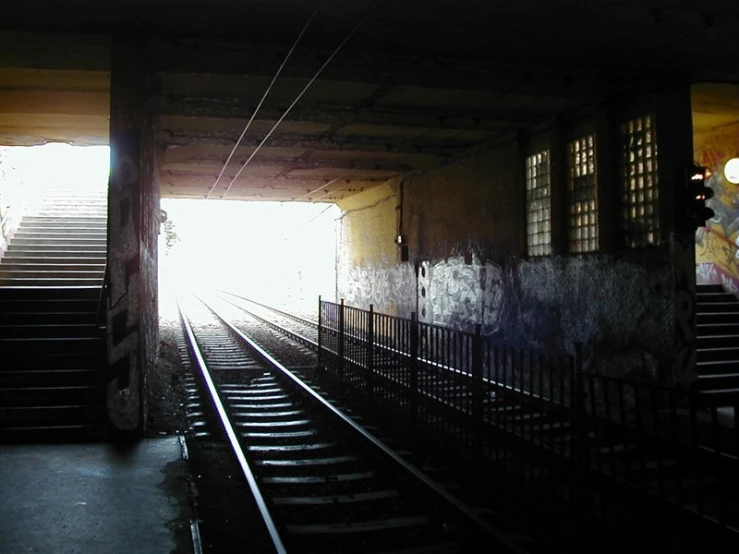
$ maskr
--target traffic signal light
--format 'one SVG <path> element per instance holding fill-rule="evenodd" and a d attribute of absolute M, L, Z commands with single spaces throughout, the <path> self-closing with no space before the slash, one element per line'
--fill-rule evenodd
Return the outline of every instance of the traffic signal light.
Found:
<path fill-rule="evenodd" d="M 706 201 L 714 196 L 714 190 L 706 185 L 707 181 L 712 175 L 711 170 L 706 167 L 693 164 L 686 168 L 685 175 L 687 221 L 691 227 L 697 228 L 705 226 L 706 220 L 711 219 L 714 215 L 714 211 L 705 205 Z"/>

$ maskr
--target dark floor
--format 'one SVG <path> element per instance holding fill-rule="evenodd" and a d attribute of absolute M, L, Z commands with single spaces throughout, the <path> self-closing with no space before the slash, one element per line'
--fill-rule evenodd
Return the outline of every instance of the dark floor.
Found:
<path fill-rule="evenodd" d="M 182 457 L 181 443 L 177 436 L 145 440 L 125 446 L 108 444 L 0 445 L 0 554 L 191 554 L 193 550 L 190 529 L 187 463 Z"/>

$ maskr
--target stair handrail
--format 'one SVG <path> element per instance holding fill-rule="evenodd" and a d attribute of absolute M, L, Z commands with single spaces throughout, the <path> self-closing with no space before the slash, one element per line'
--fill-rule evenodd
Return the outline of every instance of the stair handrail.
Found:
<path fill-rule="evenodd" d="M 106 312 L 105 307 L 105 303 L 108 297 L 110 280 L 109 275 L 109 266 L 106 261 L 102 285 L 98 302 L 96 323 L 99 329 L 105 327 L 107 322 L 102 321 Z"/>

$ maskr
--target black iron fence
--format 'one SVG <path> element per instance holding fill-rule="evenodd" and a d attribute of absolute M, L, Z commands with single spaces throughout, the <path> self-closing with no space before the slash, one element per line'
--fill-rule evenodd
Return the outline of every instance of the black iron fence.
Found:
<path fill-rule="evenodd" d="M 479 324 L 472 333 L 417 321 L 415 314 L 409 319 L 320 300 L 318 366 L 380 399 L 394 403 L 416 424 L 423 425 L 490 461 L 512 460 L 528 480 L 543 473 L 570 497 L 584 474 L 630 486 L 652 498 L 699 515 L 722 526 L 739 530 L 739 397 L 732 408 L 722 407 L 705 394 L 583 372 L 578 348 L 575 355 L 549 353 L 496 342 L 482 335 Z M 529 452 L 528 462 L 521 462 L 521 452 Z"/>

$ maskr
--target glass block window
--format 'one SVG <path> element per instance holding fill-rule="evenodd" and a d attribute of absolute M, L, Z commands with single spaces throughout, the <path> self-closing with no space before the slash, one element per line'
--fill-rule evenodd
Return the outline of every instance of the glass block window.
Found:
<path fill-rule="evenodd" d="M 621 228 L 627 246 L 632 248 L 659 244 L 659 196 L 657 176 L 657 148 L 652 117 L 647 115 L 626 122 L 621 127 L 622 158 L 621 163 Z"/>
<path fill-rule="evenodd" d="M 551 253 L 551 208 L 550 163 L 549 150 L 532 155 L 526 158 L 526 207 L 527 229 L 527 251 L 529 256 L 543 256 Z"/>
<path fill-rule="evenodd" d="M 598 246 L 598 224 L 597 211 L 598 205 L 595 154 L 595 135 L 590 135 L 568 143 L 568 195 L 569 217 L 569 251 L 575 253 L 596 251 Z"/>

